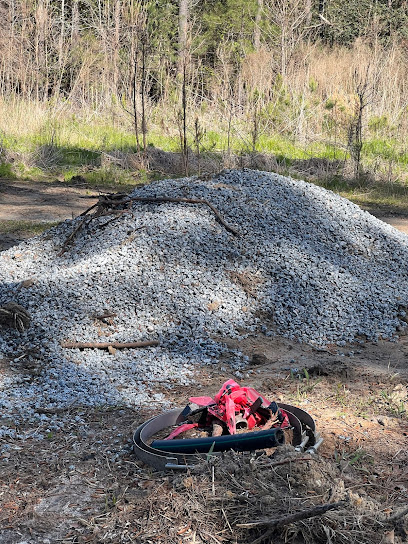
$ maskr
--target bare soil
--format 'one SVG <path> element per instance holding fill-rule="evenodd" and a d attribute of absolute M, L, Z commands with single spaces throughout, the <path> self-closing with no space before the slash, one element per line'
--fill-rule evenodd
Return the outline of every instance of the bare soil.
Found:
<path fill-rule="evenodd" d="M 94 202 L 88 197 L 98 193 L 93 189 L 77 186 L 70 186 L 65 183 L 46 183 L 20 182 L 4 180 L 0 180 L 0 220 L 27 220 L 43 222 L 60 221 L 77 216 Z"/>
<path fill-rule="evenodd" d="M 391 225 L 398 230 L 402 231 L 400 232 L 408 233 L 408 220 L 406 217 L 396 216 L 377 216 L 378 218 L 387 223 Z"/>
<path fill-rule="evenodd" d="M 6 180 L 0 180 L 0 221 L 4 221 L 42 223 L 57 222 L 72 218 L 77 216 L 94 203 L 90 195 L 98 194 L 94 189 L 78 186 L 68 186 L 64 183 L 45 183 L 21 182 Z M 31 230 L 25 225 L 20 226 L 16 224 L 14 231 L 0 234 L 0 250 L 4 250 L 32 236 Z"/>
<path fill-rule="evenodd" d="M 298 455 L 286 447 L 270 458 L 249 459 L 227 456 L 212 472 L 212 465 L 203 465 L 196 474 L 164 474 L 155 472 L 137 460 L 131 450 L 132 433 L 136 426 L 159 411 L 158 407 L 135 409 L 70 409 L 72 423 L 61 432 L 51 434 L 43 441 L 2 439 L 0 461 L 0 544 L 81 543 L 152 543 L 175 544 L 271 542 L 344 542 L 403 543 L 408 537 L 408 521 L 401 511 L 408 506 L 408 337 L 401 337 L 398 342 L 359 343 L 341 348 L 333 345 L 322 351 L 280 338 L 270 338 L 260 335 L 239 342 L 226 338 L 219 339 L 249 355 L 250 365 L 240 378 L 232 374 L 227 361 L 197 370 L 196 383 L 202 384 L 199 394 L 214 394 L 225 380 L 232 377 L 244 385 L 252 385 L 269 399 L 300 406 L 311 414 L 324 441 L 316 458 L 306 461 L 296 460 Z M 80 213 L 93 203 L 85 189 L 54 185 L 0 182 L 0 220 L 10 219 L 61 220 Z M 315 505 L 344 499 L 349 502 L 336 512 L 269 531 L 265 526 L 249 529 L 238 526 L 263 517 L 283 516 Z M 158 389 L 173 406 L 183 406 L 191 395 L 198 394 L 196 385 Z M 270 462 L 291 456 L 294 461 L 274 469 Z M 0 379 L 10 372 L 7 360 L 0 362 Z M 408 219 L 398 218 L 398 228 L 408 229 Z M 79 427 L 74 420 L 79 414 L 87 423 Z"/>

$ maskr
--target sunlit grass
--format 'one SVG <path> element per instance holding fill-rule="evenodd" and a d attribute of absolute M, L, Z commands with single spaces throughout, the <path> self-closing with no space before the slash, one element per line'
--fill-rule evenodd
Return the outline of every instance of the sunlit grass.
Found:
<path fill-rule="evenodd" d="M 400 183 L 391 183 L 363 181 L 355 183 L 339 178 L 333 178 L 316 182 L 317 184 L 333 191 L 348 199 L 369 211 L 376 210 L 383 213 L 399 213 L 404 214 L 408 213 L 408 185 Z"/>
<path fill-rule="evenodd" d="M 4 150 L 13 158 L 9 163 L 4 158 L 7 154 L 0 158 L 0 177 L 48 181 L 57 179 L 69 182 L 75 175 L 81 175 L 89 186 L 108 187 L 130 187 L 140 183 L 147 183 L 159 175 L 163 178 L 177 174 L 173 172 L 152 173 L 142 168 L 133 171 L 103 165 L 104 153 L 120 152 L 131 153 L 137 150 L 132 117 L 117 105 L 104 111 L 95 112 L 90 109 L 75 110 L 68 104 L 60 104 L 24 101 L 16 98 L 8 101 L 0 99 L 0 150 Z M 341 194 L 367 209 L 378 207 L 404 213 L 408 213 L 408 189 L 404 182 L 408 177 L 408 150 L 405 142 L 385 133 L 379 125 L 374 133 L 368 133 L 363 148 L 362 172 L 368 172 L 361 180 L 355 181 L 341 177 L 341 161 L 349 158 L 347 150 L 323 139 L 308 142 L 297 140 L 287 134 L 263 131 L 255 136 L 255 152 L 274 156 L 283 173 L 305 178 Z M 198 148 L 203 155 L 215 153 L 222 154 L 228 151 L 237 156 L 252 153 L 254 144 L 251 123 L 243 117 L 234 119 L 228 137 L 225 118 L 208 111 L 200 119 L 201 136 Z M 170 152 L 180 152 L 181 148 L 179 122 L 172 112 L 152 110 L 149 117 L 146 145 Z M 297 171 L 296 161 L 314 158 L 339 162 L 339 173 L 335 176 L 318 171 L 310 174 Z M 192 153 L 197 151 L 193 119 L 193 112 L 189 112 L 187 138 Z M 143 135 L 139 133 L 139 141 L 143 143 Z"/>
<path fill-rule="evenodd" d="M 34 236 L 40 234 L 54 226 L 58 224 L 58 222 L 39 222 L 24 220 L 0 220 L 0 234 L 12 234 L 14 235 L 19 234 L 30 235 Z"/>

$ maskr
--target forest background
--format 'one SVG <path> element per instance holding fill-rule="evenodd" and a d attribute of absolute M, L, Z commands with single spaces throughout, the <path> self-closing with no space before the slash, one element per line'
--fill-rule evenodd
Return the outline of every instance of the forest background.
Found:
<path fill-rule="evenodd" d="M 75 180 L 84 179 L 89 183 L 142 183 L 152 177 L 216 171 L 224 167 L 256 167 L 300 175 L 336 189 L 346 188 L 357 193 L 363 187 L 380 187 L 397 197 L 405 194 L 408 172 L 408 6 L 406 0 L 152 0 L 0 0 L 0 176 L 10 178 Z"/>

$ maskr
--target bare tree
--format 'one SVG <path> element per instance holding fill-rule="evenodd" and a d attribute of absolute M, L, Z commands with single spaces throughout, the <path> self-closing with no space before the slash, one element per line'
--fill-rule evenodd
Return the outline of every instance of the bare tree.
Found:
<path fill-rule="evenodd" d="M 264 0 L 257 0 L 257 8 L 255 20 L 253 39 L 254 47 L 257 52 L 260 48 L 261 28 L 261 24 L 263 12 L 264 4 Z"/>
<path fill-rule="evenodd" d="M 354 178 L 359 179 L 361 172 L 361 163 L 363 144 L 363 114 L 366 107 L 367 107 L 372 96 L 373 89 L 370 80 L 370 65 L 367 65 L 365 72 L 362 75 L 356 68 L 353 74 L 353 83 L 355 87 L 355 94 L 356 98 L 355 105 L 354 114 L 351 119 L 349 127 L 349 131 L 348 146 L 353 163 L 354 171 Z"/>
<path fill-rule="evenodd" d="M 290 62 L 295 51 L 309 31 L 307 24 L 310 14 L 310 3 L 303 0 L 265 0 L 264 12 L 270 24 L 269 25 L 268 35 L 279 51 L 279 60 L 278 70 L 284 80 L 287 75 L 287 70 Z"/>
<path fill-rule="evenodd" d="M 113 51 L 113 89 L 115 94 L 119 93 L 118 92 L 119 72 L 120 71 L 119 64 L 119 55 L 120 37 L 121 15 L 121 0 L 116 0 L 114 6 L 114 24 Z"/>
<path fill-rule="evenodd" d="M 47 40 L 48 36 L 50 22 L 49 17 L 49 11 L 48 0 L 39 0 L 35 12 L 35 20 L 36 24 L 35 29 L 35 52 L 37 72 L 36 85 L 36 98 L 46 100 L 48 96 L 49 81 L 48 62 Z"/>
<path fill-rule="evenodd" d="M 65 67 L 66 50 L 65 49 L 65 0 L 61 0 L 60 7 L 61 11 L 60 20 L 60 28 L 58 44 L 58 70 L 57 79 L 54 88 L 54 94 L 58 95 L 60 91 Z"/>
<path fill-rule="evenodd" d="M 71 44 L 73 44 L 74 45 L 79 35 L 79 13 L 78 0 L 72 0 L 71 23 Z"/>
<path fill-rule="evenodd" d="M 188 24 L 190 8 L 190 0 L 179 0 L 179 9 L 178 32 L 178 73 L 182 74 L 188 47 Z"/>

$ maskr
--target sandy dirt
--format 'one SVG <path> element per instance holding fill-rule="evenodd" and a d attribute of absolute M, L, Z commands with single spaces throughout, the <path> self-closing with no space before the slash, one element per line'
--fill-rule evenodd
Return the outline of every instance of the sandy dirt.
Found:
<path fill-rule="evenodd" d="M 406 217 L 392 216 L 384 216 L 386 217 L 379 216 L 378 218 L 387 223 L 391 225 L 395 228 L 400 231 L 408 234 L 408 220 Z"/>
<path fill-rule="evenodd" d="M 151 409 L 71 409 L 72 423 L 62 432 L 49 434 L 44 441 L 2 439 L 0 459 L 0 544 L 81 543 L 147 543 L 182 544 L 255 542 L 263 531 L 239 529 L 235 520 L 248 516 L 248 507 L 255 508 L 256 489 L 226 490 L 222 472 L 201 476 L 157 473 L 137 460 L 131 450 L 132 433 L 136 426 L 159 411 L 154 405 Z M 273 511 L 285 512 L 334 499 L 333 490 L 343 489 L 362 512 L 356 527 L 325 516 L 320 527 L 328 536 L 326 542 L 364 542 L 365 523 L 375 505 L 384 516 L 391 516 L 408 505 L 408 337 L 402 336 L 398 342 L 361 343 L 343 347 L 330 346 L 324 351 L 278 338 L 268 338 L 261 335 L 248 338 L 238 343 L 228 338 L 219 339 L 249 355 L 250 365 L 239 378 L 231 373 L 227 361 L 197 370 L 196 382 L 201 384 L 200 391 L 194 386 L 157 389 L 174 406 L 185 406 L 190 395 L 215 394 L 226 379 L 233 377 L 243 385 L 252 385 L 268 398 L 302 407 L 313 416 L 324 439 L 317 461 L 323 479 L 309 468 L 305 474 L 285 466 L 275 477 L 286 486 L 284 502 L 281 487 L 274 494 L 260 476 L 251 480 L 264 488 L 261 503 L 279 503 L 279 508 L 265 507 L 259 511 L 265 515 Z M 0 219 L 51 221 L 69 218 L 85 210 L 93 202 L 84 188 L 62 187 L 58 184 L 0 183 Z M 408 537 L 406 516 L 393 524 L 381 523 L 370 538 L 372 542 L 402 543 Z M 278 531 L 264 542 L 314 542 L 313 537 L 299 536 L 295 529 L 312 531 L 312 526 L 302 521 L 287 532 Z M 408 219 L 398 217 L 386 220 L 408 233 Z M 12 371 L 7 359 L 0 361 L 0 379 Z M 74 419 L 77 414 L 87 423 L 78 430 Z M 22 365 L 22 377 L 34 374 Z M 14 241 L 9 237 L 4 248 Z"/>
<path fill-rule="evenodd" d="M 34 183 L 0 180 L 0 221 L 11 221 L 15 222 L 28 221 L 32 223 L 46 223 L 63 221 L 77 216 L 94 203 L 91 197 L 97 191 L 78 186 L 68 186 L 64 183 Z M 16 225 L 15 231 L 0 232 L 0 250 L 5 250 L 32 236 L 30 228 Z"/>
<path fill-rule="evenodd" d="M 26 220 L 42 222 L 53 222 L 75 217 L 83 211 L 94 202 L 89 197 L 97 192 L 82 187 L 68 186 L 64 183 L 34 183 L 0 180 L 0 220 Z"/>

